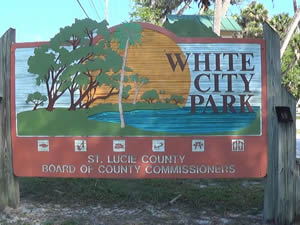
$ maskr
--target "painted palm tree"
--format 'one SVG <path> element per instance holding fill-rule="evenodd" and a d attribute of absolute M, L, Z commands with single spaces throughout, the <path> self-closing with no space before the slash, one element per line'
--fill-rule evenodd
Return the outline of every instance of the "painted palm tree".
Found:
<path fill-rule="evenodd" d="M 125 123 L 124 119 L 122 102 L 123 92 L 123 86 L 125 74 L 127 55 L 129 46 L 133 46 L 137 44 L 141 44 L 142 30 L 142 28 L 140 24 L 134 23 L 124 23 L 119 26 L 116 30 L 114 34 L 114 38 L 119 44 L 118 48 L 124 50 L 123 60 L 120 79 L 120 84 L 118 101 L 120 117 L 121 128 L 125 128 Z"/>

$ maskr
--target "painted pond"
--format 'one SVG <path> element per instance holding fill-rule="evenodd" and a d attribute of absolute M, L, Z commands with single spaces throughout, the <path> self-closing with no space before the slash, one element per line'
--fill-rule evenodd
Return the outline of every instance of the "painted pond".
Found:
<path fill-rule="evenodd" d="M 154 131 L 167 132 L 171 134 L 219 134 L 231 132 L 235 132 L 248 127 L 257 119 L 257 113 L 260 113 L 260 107 L 253 107 L 254 113 L 214 113 L 210 110 L 206 110 L 206 113 L 202 113 L 203 109 L 201 107 L 197 108 L 197 113 L 193 114 L 190 113 L 190 106 L 177 109 L 161 110 L 139 110 L 124 112 L 125 124 L 147 131 Z M 103 122 L 120 123 L 120 117 L 119 112 L 104 112 L 102 113 L 96 114 L 89 117 L 89 120 L 95 120 Z M 256 133 L 256 134 L 258 136 L 260 132 L 260 127 Z"/>

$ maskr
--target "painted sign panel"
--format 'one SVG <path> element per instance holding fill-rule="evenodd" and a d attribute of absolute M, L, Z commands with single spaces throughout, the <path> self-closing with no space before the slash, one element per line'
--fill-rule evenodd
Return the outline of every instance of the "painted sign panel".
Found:
<path fill-rule="evenodd" d="M 77 177 L 129 178 L 219 178 L 242 177 L 261 177 L 266 175 L 267 144 L 266 129 L 266 82 L 264 56 L 264 44 L 263 40 L 180 38 L 164 29 L 148 24 L 134 24 L 120 25 L 106 32 L 104 23 L 98 33 L 101 37 L 87 34 L 85 38 L 78 38 L 69 31 L 64 29 L 47 43 L 29 43 L 15 44 L 12 49 L 12 103 L 12 111 L 14 172 L 18 176 Z M 129 29 L 133 35 L 125 36 Z"/>

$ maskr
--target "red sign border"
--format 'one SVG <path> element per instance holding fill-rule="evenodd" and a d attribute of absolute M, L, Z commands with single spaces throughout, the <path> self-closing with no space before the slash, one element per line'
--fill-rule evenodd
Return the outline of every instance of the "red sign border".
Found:
<path fill-rule="evenodd" d="M 183 148 L 182 155 L 188 143 L 191 143 L 192 139 L 204 139 L 212 149 L 227 148 L 231 149 L 231 139 L 243 139 L 247 144 L 246 146 L 248 150 L 244 152 L 226 152 L 225 155 L 232 158 L 228 163 L 234 162 L 240 169 L 234 174 L 216 174 L 178 175 L 170 174 L 163 176 L 155 174 L 148 175 L 144 174 L 140 174 L 135 176 L 105 175 L 97 176 L 90 174 L 76 175 L 68 173 L 58 174 L 45 174 L 38 172 L 36 167 L 28 164 L 25 168 L 23 162 L 34 162 L 46 156 L 50 161 L 56 158 L 55 153 L 58 154 L 58 150 L 51 152 L 39 152 L 35 149 L 31 149 L 32 146 L 36 146 L 37 140 L 42 137 L 19 137 L 16 135 L 15 86 L 15 50 L 18 48 L 29 48 L 36 47 L 50 42 L 39 42 L 17 43 L 13 44 L 11 48 L 11 119 L 14 172 L 16 176 L 63 177 L 90 177 L 113 178 L 240 178 L 263 177 L 267 174 L 267 147 L 268 143 L 267 138 L 267 91 L 266 56 L 265 41 L 261 39 L 243 39 L 221 38 L 185 38 L 179 37 L 165 29 L 151 24 L 141 23 L 143 29 L 150 29 L 161 33 L 171 38 L 177 43 L 253 43 L 261 45 L 262 93 L 262 136 L 199 136 L 177 137 L 102 137 L 107 143 L 103 145 L 107 148 L 111 148 L 108 143 L 112 143 L 113 139 L 124 139 L 128 148 L 138 146 L 149 150 L 152 139 L 164 139 L 168 148 Z M 51 143 L 49 147 L 58 146 L 61 148 L 66 148 L 73 143 L 76 137 L 44 137 Z M 218 163 L 220 154 L 214 151 L 207 156 L 207 163 Z M 89 137 L 85 138 L 90 146 L 96 145 L 98 137 Z M 76 153 L 81 155 L 86 158 L 90 153 Z M 70 151 L 71 152 L 63 156 L 69 158 L 69 155 L 75 153 Z M 250 161 L 251 166 L 244 165 L 246 161 Z M 63 159 L 57 159 L 57 163 L 63 163 Z M 117 26 L 110 29 L 113 33 Z M 145 154 L 150 154 L 152 151 L 145 151 Z M 70 163 L 77 163 L 71 160 Z M 25 139 L 26 143 L 21 142 Z M 240 158 L 244 158 L 243 162 Z M 257 167 L 253 171 L 253 167 Z"/>

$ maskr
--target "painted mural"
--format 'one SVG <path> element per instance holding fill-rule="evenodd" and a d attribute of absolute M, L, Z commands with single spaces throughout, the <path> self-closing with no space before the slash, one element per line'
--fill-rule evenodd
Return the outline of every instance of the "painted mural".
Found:
<path fill-rule="evenodd" d="M 225 136 L 233 135 L 260 136 L 262 132 L 262 88 L 261 47 L 260 43 L 203 42 L 175 40 L 172 33 L 138 23 L 125 23 L 109 30 L 105 21 L 98 23 L 85 18 L 63 28 L 47 43 L 41 43 L 34 47 L 15 48 L 15 108 L 17 120 L 16 130 L 18 136 L 174 136 L 216 135 Z"/>

